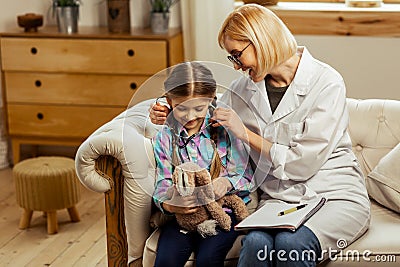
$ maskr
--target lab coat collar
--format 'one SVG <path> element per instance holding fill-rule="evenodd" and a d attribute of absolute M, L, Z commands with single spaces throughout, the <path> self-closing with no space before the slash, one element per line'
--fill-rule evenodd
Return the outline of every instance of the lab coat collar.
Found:
<path fill-rule="evenodd" d="M 313 76 L 312 74 L 316 73 L 312 70 L 315 68 L 314 62 L 315 60 L 309 52 L 307 48 L 303 46 L 299 46 L 297 50 L 297 53 L 301 55 L 301 57 L 299 65 L 294 78 L 290 86 L 295 88 L 294 89 L 297 95 L 305 95 L 309 93 L 311 86 L 310 87 L 311 81 L 313 80 Z"/>
<path fill-rule="evenodd" d="M 272 113 L 267 94 L 264 80 L 261 81 L 256 83 L 252 81 L 251 81 L 248 88 L 252 91 L 252 95 L 249 102 L 248 100 L 247 103 L 251 103 L 253 112 L 258 113 L 258 117 L 262 119 L 264 123 L 268 123 L 272 115 Z"/>
<path fill-rule="evenodd" d="M 257 113 L 263 112 L 260 117 L 268 124 L 276 121 L 297 109 L 300 104 L 300 97 L 309 93 L 311 87 L 310 84 L 312 79 L 312 75 L 314 66 L 313 63 L 314 59 L 305 47 L 298 47 L 298 53 L 302 55 L 294 78 L 292 82 L 289 86 L 281 101 L 284 105 L 280 105 L 279 104 L 273 115 L 270 107 L 268 99 L 264 99 L 265 85 L 264 81 L 255 84 L 250 82 L 247 87 L 253 94 L 250 101 L 255 109 Z M 259 90 L 256 90 L 257 86 Z"/>

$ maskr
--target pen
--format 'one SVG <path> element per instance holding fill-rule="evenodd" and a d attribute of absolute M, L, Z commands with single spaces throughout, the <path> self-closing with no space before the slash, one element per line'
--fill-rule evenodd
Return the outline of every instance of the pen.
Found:
<path fill-rule="evenodd" d="M 303 208 L 307 206 L 307 204 L 302 204 L 295 207 L 291 208 L 290 208 L 286 210 L 282 211 L 278 213 L 278 216 L 282 216 L 293 212 Z"/>

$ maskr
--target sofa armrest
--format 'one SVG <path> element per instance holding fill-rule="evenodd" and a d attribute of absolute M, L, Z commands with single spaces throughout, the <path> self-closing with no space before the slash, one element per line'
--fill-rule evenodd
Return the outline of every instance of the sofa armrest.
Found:
<path fill-rule="evenodd" d="M 95 169 L 97 173 L 109 181 L 110 185 L 110 190 L 104 193 L 105 197 L 106 230 L 108 266 L 127 266 L 128 260 L 128 247 L 125 223 L 124 204 L 123 192 L 124 180 L 122 173 L 122 167 L 119 161 L 115 158 L 111 156 L 101 156 L 96 160 Z"/>
<path fill-rule="evenodd" d="M 148 122 L 148 111 L 151 101 L 144 101 L 122 113 L 112 120 L 99 128 L 80 145 L 75 158 L 76 171 L 79 179 L 84 186 L 93 191 L 105 194 L 105 201 L 107 226 L 107 243 L 109 266 L 124 265 L 128 262 L 133 261 L 134 265 L 141 263 L 145 241 L 150 234 L 151 229 L 149 223 L 151 214 L 152 194 L 154 187 L 154 171 L 155 166 L 152 146 L 149 138 L 157 132 L 158 127 Z"/>

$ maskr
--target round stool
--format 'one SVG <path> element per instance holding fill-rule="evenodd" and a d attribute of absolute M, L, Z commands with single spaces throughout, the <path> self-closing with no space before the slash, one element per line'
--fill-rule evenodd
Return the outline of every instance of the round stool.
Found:
<path fill-rule="evenodd" d="M 56 211 L 62 209 L 67 209 L 72 222 L 80 221 L 79 215 L 75 205 L 80 200 L 80 185 L 77 177 L 76 177 L 74 160 L 64 157 L 36 157 L 38 158 L 27 159 L 16 164 L 13 169 L 13 176 L 15 181 L 17 202 L 24 210 L 19 226 L 20 229 L 26 229 L 29 225 L 32 217 L 33 211 L 43 211 L 47 217 L 47 230 L 48 234 L 52 234 L 57 233 L 58 229 L 57 216 Z"/>

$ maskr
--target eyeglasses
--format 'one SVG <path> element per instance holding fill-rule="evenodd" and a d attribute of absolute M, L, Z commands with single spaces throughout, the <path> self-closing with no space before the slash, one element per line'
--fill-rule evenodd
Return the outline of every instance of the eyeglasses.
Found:
<path fill-rule="evenodd" d="M 239 59 L 244 51 L 246 51 L 244 50 L 252 44 L 250 42 L 245 48 L 238 52 L 230 55 L 226 57 L 228 58 L 228 60 L 235 64 L 239 66 L 243 66 L 243 64 Z"/>

